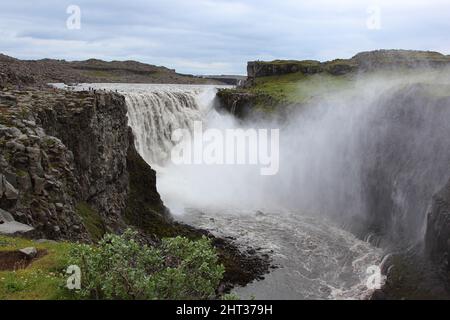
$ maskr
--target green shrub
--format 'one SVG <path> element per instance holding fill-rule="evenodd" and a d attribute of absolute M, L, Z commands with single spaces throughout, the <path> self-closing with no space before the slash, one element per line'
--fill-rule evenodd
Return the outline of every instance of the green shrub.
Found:
<path fill-rule="evenodd" d="M 121 236 L 106 234 L 97 246 L 77 245 L 71 254 L 72 258 L 71 263 L 77 265 L 81 268 L 82 276 L 81 281 L 82 287 L 79 293 L 82 298 L 101 299 L 206 299 L 213 298 L 224 272 L 224 267 L 218 263 L 218 257 L 209 240 L 205 237 L 197 241 L 193 241 L 180 237 L 163 239 L 161 245 L 157 247 L 142 245 L 137 241 L 135 232 L 128 230 Z"/>

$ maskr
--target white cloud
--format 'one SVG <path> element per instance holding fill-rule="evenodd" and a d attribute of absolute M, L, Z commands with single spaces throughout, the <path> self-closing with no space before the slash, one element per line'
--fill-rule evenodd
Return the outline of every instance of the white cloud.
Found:
<path fill-rule="evenodd" d="M 448 51 L 450 24 L 450 2 L 443 0 L 402 0 L 398 1 L 386 0 L 317 0 L 313 1 L 289 0 L 192 0 L 138 0 L 125 2 L 116 0 L 76 0 L 43 0 L 39 1 L 24 0 L 14 2 L 2 3 L 0 14 L 0 52 L 23 58 L 47 58 L 84 59 L 90 57 L 106 59 L 138 59 L 146 62 L 169 67 L 185 73 L 244 73 L 247 60 L 280 58 L 293 59 L 327 59 L 350 56 L 360 51 L 382 48 L 407 48 Z M 80 6 L 82 13 L 81 30 L 67 30 L 64 25 L 67 18 L 66 9 L 72 2 Z M 373 5 L 380 5 L 382 29 L 375 31 L 366 28 L 367 8 Z"/>

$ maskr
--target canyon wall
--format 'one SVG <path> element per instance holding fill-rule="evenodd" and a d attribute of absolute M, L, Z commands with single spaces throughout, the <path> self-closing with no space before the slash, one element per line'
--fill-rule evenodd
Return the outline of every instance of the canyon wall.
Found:
<path fill-rule="evenodd" d="M 156 174 L 140 157 L 134 149 L 133 137 L 127 123 L 127 111 L 124 97 L 115 93 L 93 92 L 74 92 L 50 89 L 44 90 L 29 90 L 23 91 L 5 91 L 0 94 L 1 123 L 0 132 L 0 141 L 2 152 L 0 159 L 1 179 L 1 208 L 11 213 L 15 220 L 34 227 L 33 236 L 53 239 L 96 240 L 108 231 L 120 232 L 130 223 L 125 216 L 138 197 L 144 197 L 141 204 L 151 209 L 144 212 L 140 220 L 151 220 L 153 215 L 157 215 L 159 221 L 171 221 L 156 190 Z M 131 191 L 140 184 L 130 178 L 137 175 L 129 170 L 138 168 L 147 180 L 141 182 L 144 186 L 138 196 Z"/>
<path fill-rule="evenodd" d="M 426 250 L 432 260 L 441 267 L 442 273 L 450 280 L 450 179 L 445 187 L 433 197 L 433 201 L 428 213 L 427 229 L 426 234 Z"/>

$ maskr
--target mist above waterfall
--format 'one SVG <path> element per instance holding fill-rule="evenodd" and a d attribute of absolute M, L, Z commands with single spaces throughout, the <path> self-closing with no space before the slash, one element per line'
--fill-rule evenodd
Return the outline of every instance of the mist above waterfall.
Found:
<path fill-rule="evenodd" d="M 278 189 L 287 191 L 283 200 L 299 211 L 311 214 L 325 214 L 347 223 L 358 222 L 377 232 L 414 241 L 422 238 L 422 229 L 425 223 L 427 209 L 433 195 L 448 179 L 448 170 L 450 162 L 450 100 L 448 96 L 449 70 L 404 76 L 393 74 L 384 74 L 360 76 L 351 88 L 343 91 L 331 93 L 313 102 L 286 126 L 283 137 L 285 144 L 280 147 L 284 156 L 279 163 L 284 175 L 279 177 L 284 185 Z"/>
<path fill-rule="evenodd" d="M 317 88 L 319 95 L 307 103 L 289 107 L 289 120 L 282 122 L 253 119 L 242 123 L 230 114 L 219 112 L 214 108 L 216 87 L 212 86 L 144 85 L 116 86 L 126 97 L 129 109 L 129 122 L 135 134 L 137 150 L 158 172 L 158 189 L 165 203 L 174 214 L 183 214 L 186 209 L 233 211 L 281 213 L 286 212 L 319 217 L 330 217 L 338 222 L 365 232 L 372 231 L 412 242 L 422 239 L 427 209 L 433 194 L 447 182 L 450 162 L 450 96 L 450 71 L 446 70 L 401 73 L 397 72 L 383 72 L 357 75 L 344 89 Z M 202 120 L 204 129 L 235 129 L 280 128 L 279 171 L 275 176 L 262 176 L 258 165 L 209 165 L 205 164 L 175 165 L 171 163 L 169 155 L 175 143 L 171 139 L 171 133 L 178 128 L 192 128 L 193 122 Z M 113 90 L 116 85 L 106 85 Z"/>
<path fill-rule="evenodd" d="M 212 105 L 204 106 L 203 122 L 206 128 L 228 129 L 233 128 L 280 128 L 280 170 L 276 176 L 261 176 L 257 167 L 250 165 L 172 165 L 168 162 L 159 172 L 158 187 L 166 203 L 174 213 L 182 213 L 185 208 L 282 212 L 287 211 L 316 216 L 330 216 L 342 223 L 363 225 L 368 230 L 401 237 L 411 242 L 421 238 L 426 216 L 426 211 L 432 196 L 448 179 L 446 175 L 450 162 L 450 101 L 446 94 L 449 83 L 448 70 L 404 75 L 394 73 L 384 74 L 359 75 L 347 89 L 327 93 L 296 109 L 286 123 L 269 123 L 265 121 L 253 121 L 242 124 L 229 115 L 219 114 L 213 110 Z"/>

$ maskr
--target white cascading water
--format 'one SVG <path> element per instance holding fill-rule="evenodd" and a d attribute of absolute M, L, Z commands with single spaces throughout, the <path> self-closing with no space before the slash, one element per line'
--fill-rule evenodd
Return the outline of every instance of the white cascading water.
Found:
<path fill-rule="evenodd" d="M 171 139 L 171 135 L 174 129 L 181 128 L 185 128 L 192 129 L 192 124 L 196 121 L 201 121 L 208 110 L 203 109 L 196 99 L 201 99 L 201 94 L 207 94 L 199 87 L 195 87 L 187 89 L 177 86 L 165 86 L 154 85 L 143 88 L 124 92 L 128 108 L 129 123 L 132 128 L 136 138 L 135 144 L 138 151 L 149 164 L 163 166 L 169 159 L 171 150 L 174 145 Z"/>
<path fill-rule="evenodd" d="M 126 97 L 130 125 L 136 137 L 136 147 L 145 160 L 157 171 L 158 190 L 165 204 L 178 219 L 209 230 L 220 236 L 232 236 L 244 249 L 248 247 L 257 248 L 262 253 L 268 253 L 279 267 L 268 275 L 264 281 L 257 281 L 243 288 L 236 288 L 236 293 L 243 297 L 254 297 L 258 299 L 356 299 L 365 298 L 373 291 L 366 286 L 368 266 L 380 265 L 383 255 L 382 250 L 358 239 L 350 233 L 341 229 L 323 217 L 306 216 L 291 208 L 295 201 L 284 201 L 293 196 L 289 183 L 292 179 L 281 173 L 281 177 L 263 178 L 256 167 L 225 165 L 212 166 L 202 165 L 172 165 L 168 158 L 172 147 L 171 134 L 175 128 L 191 128 L 194 120 L 202 120 L 205 128 L 233 129 L 240 126 L 233 117 L 219 114 L 213 108 L 216 86 L 111 84 L 90 84 L 85 86 L 110 90 L 117 90 Z M 287 175 L 290 167 L 286 162 L 283 170 Z M 260 127 L 266 124 L 253 124 Z"/>

